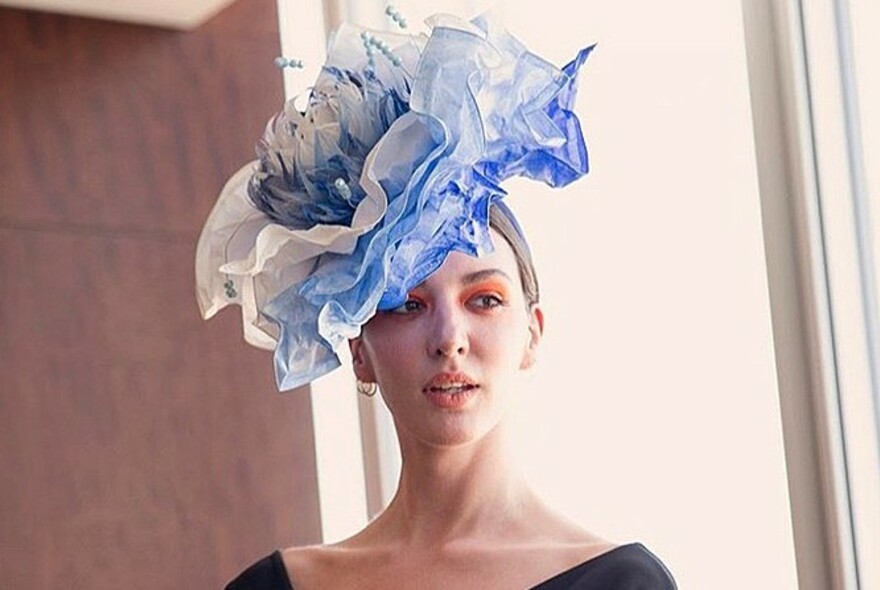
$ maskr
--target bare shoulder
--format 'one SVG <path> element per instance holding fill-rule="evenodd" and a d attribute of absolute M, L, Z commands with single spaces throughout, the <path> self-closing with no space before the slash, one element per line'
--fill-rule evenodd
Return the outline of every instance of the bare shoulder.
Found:
<path fill-rule="evenodd" d="M 621 544 L 588 530 L 552 509 L 544 509 L 540 523 L 539 544 L 540 548 L 534 555 L 532 563 L 539 564 L 544 574 L 563 572 L 617 549 Z"/>
<path fill-rule="evenodd" d="M 540 525 L 547 547 L 565 559 L 571 560 L 580 557 L 581 562 L 600 555 L 619 547 L 619 544 L 586 529 L 564 516 L 552 510 L 547 509 Z"/>
<path fill-rule="evenodd" d="M 306 568 L 320 558 L 323 551 L 323 546 L 293 546 L 281 550 L 282 560 L 289 570 L 293 569 L 298 570 Z"/>
<path fill-rule="evenodd" d="M 378 548 L 353 544 L 350 539 L 336 544 L 292 547 L 282 550 L 281 555 L 289 579 L 294 590 L 306 590 L 314 588 L 340 588 L 369 587 L 359 583 L 367 572 L 380 569 L 387 560 L 387 554 Z"/>
<path fill-rule="evenodd" d="M 584 542 L 560 544 L 555 547 L 560 556 L 575 563 L 580 563 L 600 556 L 621 546 L 621 544 L 606 539 L 599 538 Z"/>
<path fill-rule="evenodd" d="M 340 560 L 344 559 L 345 551 L 335 546 L 329 545 L 312 545 L 310 546 L 299 546 L 286 548 L 281 551 L 281 556 L 291 584 L 295 589 L 312 587 L 314 580 L 323 578 L 327 573 L 336 570 Z"/>
<path fill-rule="evenodd" d="M 543 562 L 545 577 L 549 577 L 549 573 L 559 573 L 575 567 L 597 558 L 620 547 L 622 545 L 595 535 L 588 535 L 573 539 L 565 539 L 547 544 L 540 553 L 541 557 L 536 556 L 533 561 L 537 563 Z"/>

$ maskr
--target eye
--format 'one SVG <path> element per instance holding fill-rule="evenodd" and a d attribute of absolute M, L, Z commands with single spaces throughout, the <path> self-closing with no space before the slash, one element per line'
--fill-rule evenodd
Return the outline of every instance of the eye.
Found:
<path fill-rule="evenodd" d="M 416 313 L 424 309 L 424 303 L 417 298 L 409 297 L 403 304 L 390 310 L 389 313 L 404 315 Z"/>
<path fill-rule="evenodd" d="M 482 310 L 487 309 L 492 309 L 504 306 L 505 302 L 501 296 L 493 293 L 481 293 L 471 298 L 469 303 L 472 306 Z"/>

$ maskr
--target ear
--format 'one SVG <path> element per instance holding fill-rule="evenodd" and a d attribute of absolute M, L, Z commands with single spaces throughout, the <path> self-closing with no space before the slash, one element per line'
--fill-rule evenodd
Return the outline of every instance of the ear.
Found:
<path fill-rule="evenodd" d="M 375 374 L 369 361 L 369 356 L 361 336 L 349 340 L 349 346 L 352 357 L 353 370 L 358 380 L 368 383 L 376 382 Z"/>
<path fill-rule="evenodd" d="M 520 367 L 523 370 L 533 367 L 537 359 L 537 350 L 542 339 L 544 327 L 544 314 L 538 303 L 533 303 L 529 309 L 529 338 Z"/>

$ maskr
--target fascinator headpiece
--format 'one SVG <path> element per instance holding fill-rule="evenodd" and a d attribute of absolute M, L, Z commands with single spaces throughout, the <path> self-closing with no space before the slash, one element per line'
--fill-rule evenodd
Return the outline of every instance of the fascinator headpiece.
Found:
<path fill-rule="evenodd" d="M 430 34 L 414 35 L 372 32 L 344 23 L 331 37 L 327 60 L 310 92 L 304 113 L 290 99 L 270 121 L 256 148 L 258 160 L 243 167 L 226 183 L 200 235 L 196 257 L 197 298 L 205 320 L 232 302 L 241 306 L 245 340 L 252 345 L 275 351 L 276 380 L 281 391 L 304 385 L 340 366 L 336 350 L 346 339 L 356 337 L 364 324 L 378 311 L 401 306 L 410 290 L 437 269 L 451 250 L 479 256 L 492 250 L 488 227 L 489 208 L 506 194 L 499 183 L 518 174 L 559 188 L 588 173 L 587 153 L 579 121 L 571 109 L 575 98 L 577 74 L 593 47 L 584 48 L 561 70 L 530 51 L 493 20 L 483 15 L 469 22 L 447 16 L 433 16 L 426 21 Z M 284 59 L 280 65 L 297 65 Z"/>

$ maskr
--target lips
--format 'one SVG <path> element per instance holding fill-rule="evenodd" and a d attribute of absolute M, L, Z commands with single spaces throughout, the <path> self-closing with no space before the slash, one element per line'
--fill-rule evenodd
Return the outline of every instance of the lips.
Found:
<path fill-rule="evenodd" d="M 448 393 L 458 393 L 479 387 L 475 380 L 465 373 L 461 372 L 453 373 L 440 373 L 431 378 L 423 387 L 423 392 Z"/>
<path fill-rule="evenodd" d="M 446 409 L 459 409 L 465 406 L 470 399 L 474 397 L 479 389 L 479 384 L 467 374 L 460 372 L 438 373 L 424 385 L 422 391 L 429 401 L 439 407 Z"/>

